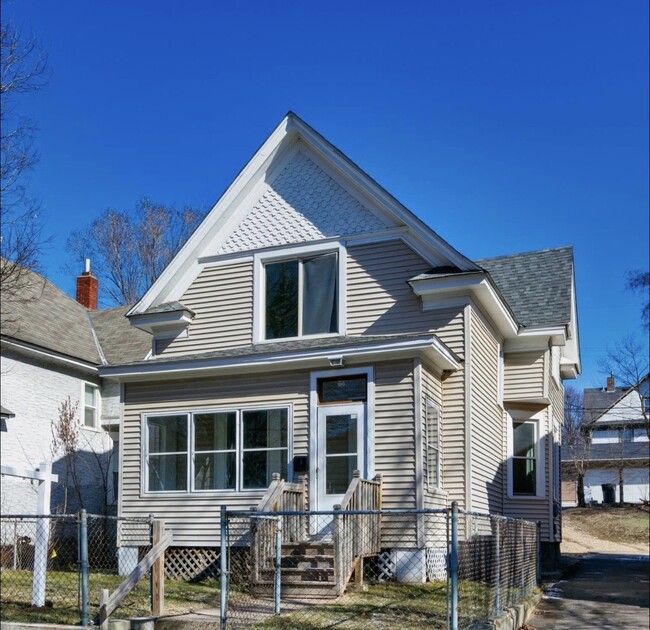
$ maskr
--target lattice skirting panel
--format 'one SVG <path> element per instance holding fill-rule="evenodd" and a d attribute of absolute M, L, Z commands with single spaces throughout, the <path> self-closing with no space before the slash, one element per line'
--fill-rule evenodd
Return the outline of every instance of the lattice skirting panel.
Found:
<path fill-rule="evenodd" d="M 165 553 L 165 576 L 169 579 L 189 581 L 198 581 L 217 576 L 219 572 L 219 564 L 220 552 L 218 548 L 203 548 L 169 547 Z"/>
<path fill-rule="evenodd" d="M 426 572 L 428 581 L 445 580 L 447 577 L 447 555 L 445 547 L 434 547 L 426 549 Z"/>

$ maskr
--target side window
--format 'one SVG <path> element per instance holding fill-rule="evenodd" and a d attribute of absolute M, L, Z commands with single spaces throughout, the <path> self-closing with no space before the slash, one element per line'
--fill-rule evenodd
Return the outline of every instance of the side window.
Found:
<path fill-rule="evenodd" d="M 440 437 L 441 433 L 440 426 L 440 411 L 437 405 L 431 401 L 427 399 L 422 432 L 423 440 L 423 475 L 428 489 L 431 490 L 441 489 L 442 485 L 441 472 L 441 450 Z"/>
<path fill-rule="evenodd" d="M 84 383 L 84 415 L 83 422 L 85 427 L 97 428 L 99 425 L 99 391 L 97 386 L 89 383 Z"/>
<path fill-rule="evenodd" d="M 513 495 L 522 495 L 537 496 L 537 474 L 538 466 L 537 443 L 537 421 L 523 421 L 513 420 L 512 431 L 513 448 L 512 457 L 512 489 Z"/>

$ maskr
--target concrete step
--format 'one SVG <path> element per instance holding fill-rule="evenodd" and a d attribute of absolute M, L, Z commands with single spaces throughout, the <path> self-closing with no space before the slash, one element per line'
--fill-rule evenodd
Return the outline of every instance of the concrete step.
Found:
<path fill-rule="evenodd" d="M 334 565 L 334 557 L 317 555 L 312 556 L 306 555 L 297 555 L 283 556 L 281 560 L 281 566 L 284 568 L 295 568 L 299 569 L 316 568 L 332 568 Z"/>
<path fill-rule="evenodd" d="M 282 584 L 289 583 L 317 582 L 320 583 L 333 583 L 334 575 L 334 568 L 284 568 L 281 572 L 281 578 Z M 273 581 L 274 572 L 271 568 L 260 571 L 260 577 L 265 581 Z"/>
<path fill-rule="evenodd" d="M 319 599 L 332 599 L 338 597 L 333 584 L 317 581 L 307 582 L 303 581 L 298 583 L 283 583 L 281 587 L 281 595 L 282 599 L 288 598 Z M 265 580 L 257 583 L 253 588 L 254 594 L 261 597 L 273 597 L 274 582 Z"/>

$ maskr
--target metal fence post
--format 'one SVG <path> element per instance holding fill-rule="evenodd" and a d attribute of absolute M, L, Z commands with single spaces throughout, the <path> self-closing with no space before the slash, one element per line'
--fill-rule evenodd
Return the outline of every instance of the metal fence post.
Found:
<path fill-rule="evenodd" d="M 81 600 L 80 605 L 81 626 L 87 626 L 89 621 L 88 606 L 88 523 L 86 510 L 82 509 L 80 513 L 79 526 L 79 558 L 80 580 L 80 596 Z"/>
<path fill-rule="evenodd" d="M 149 607 L 151 611 L 153 611 L 154 605 L 154 572 L 151 570 L 149 578 Z M 150 549 L 153 548 L 154 542 L 153 524 L 154 522 L 154 514 L 150 512 L 148 519 L 149 527 Z"/>
<path fill-rule="evenodd" d="M 536 523 L 536 579 L 538 585 L 541 581 L 541 522 L 539 519 Z"/>
<path fill-rule="evenodd" d="M 226 506 L 222 504 L 220 515 L 220 629 L 225 630 L 227 626 L 227 586 L 228 582 L 227 569 L 228 565 L 227 560 L 227 513 Z"/>
<path fill-rule="evenodd" d="M 501 519 L 498 517 L 494 517 L 496 522 L 495 535 L 495 567 L 496 571 L 495 580 L 495 613 L 497 616 L 501 614 L 502 607 L 501 600 L 501 524 Z"/>
<path fill-rule="evenodd" d="M 458 538 L 458 503 L 453 500 L 451 510 L 451 539 L 450 562 L 451 590 L 451 611 L 450 620 L 451 630 L 458 630 Z"/>
<path fill-rule="evenodd" d="M 281 598 L 281 561 L 282 539 L 282 517 L 278 516 L 276 523 L 276 543 L 274 567 L 274 612 L 276 615 L 280 614 Z"/>

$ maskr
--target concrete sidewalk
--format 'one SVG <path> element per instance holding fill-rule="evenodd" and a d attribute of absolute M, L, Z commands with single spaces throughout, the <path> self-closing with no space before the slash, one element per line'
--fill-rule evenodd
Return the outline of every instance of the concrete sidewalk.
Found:
<path fill-rule="evenodd" d="M 650 628 L 650 565 L 648 556 L 623 556 L 600 554 L 593 554 L 582 558 L 569 577 L 554 584 L 549 590 L 528 623 L 528 627 L 540 630 L 553 629 L 593 629 Z"/>

